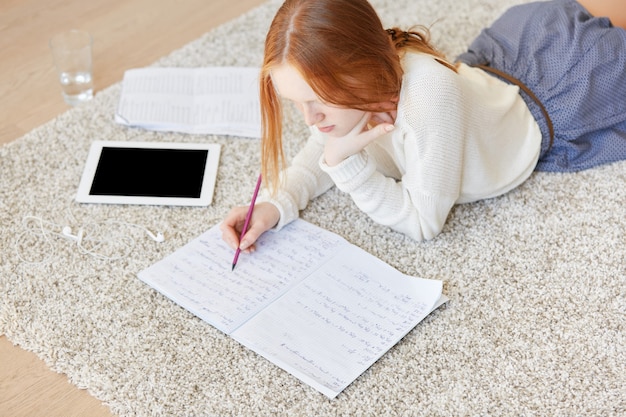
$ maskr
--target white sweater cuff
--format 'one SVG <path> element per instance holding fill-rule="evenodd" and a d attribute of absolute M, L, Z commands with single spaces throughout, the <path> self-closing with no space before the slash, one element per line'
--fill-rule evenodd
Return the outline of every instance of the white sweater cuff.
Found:
<path fill-rule="evenodd" d="M 299 210 L 292 198 L 290 198 L 289 194 L 283 191 L 279 191 L 275 196 L 271 196 L 269 192 L 265 188 L 258 197 L 257 202 L 268 202 L 274 205 L 278 209 L 280 216 L 279 221 L 273 229 L 275 230 L 279 230 L 292 221 L 299 217 Z"/>
<path fill-rule="evenodd" d="M 322 156 L 319 163 L 321 169 L 329 175 L 337 187 L 343 192 L 350 193 L 361 186 L 364 182 L 368 180 L 376 169 L 375 162 L 368 155 L 365 150 L 351 156 L 335 166 L 331 167 L 326 164 Z"/>

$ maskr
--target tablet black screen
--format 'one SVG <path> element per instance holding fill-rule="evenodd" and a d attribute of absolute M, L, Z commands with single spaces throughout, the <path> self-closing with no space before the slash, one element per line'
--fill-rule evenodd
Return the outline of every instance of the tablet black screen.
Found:
<path fill-rule="evenodd" d="M 90 191 L 90 195 L 136 196 L 151 197 L 200 198 L 209 150 L 178 149 L 126 148 L 103 147 Z"/>

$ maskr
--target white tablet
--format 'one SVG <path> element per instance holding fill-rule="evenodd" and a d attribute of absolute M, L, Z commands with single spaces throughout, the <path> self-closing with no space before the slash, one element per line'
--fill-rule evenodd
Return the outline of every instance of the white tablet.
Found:
<path fill-rule="evenodd" d="M 82 203 L 127 204 L 194 206 L 209 206 L 212 201 L 219 161 L 220 145 L 215 144 L 96 141 L 91 146 L 75 200 Z"/>

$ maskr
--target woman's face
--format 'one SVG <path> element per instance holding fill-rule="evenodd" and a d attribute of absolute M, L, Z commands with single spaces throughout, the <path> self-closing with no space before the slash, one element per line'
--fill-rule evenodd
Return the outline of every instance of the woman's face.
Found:
<path fill-rule="evenodd" d="M 273 83 L 279 95 L 284 98 L 293 102 L 302 113 L 304 117 L 306 124 L 310 126 L 316 126 L 321 132 L 334 137 L 340 137 L 344 136 L 350 132 L 364 116 L 366 112 L 359 110 L 347 108 L 325 103 L 317 96 L 313 90 L 302 77 L 298 71 L 290 65 L 284 64 L 273 69 L 271 74 Z"/>

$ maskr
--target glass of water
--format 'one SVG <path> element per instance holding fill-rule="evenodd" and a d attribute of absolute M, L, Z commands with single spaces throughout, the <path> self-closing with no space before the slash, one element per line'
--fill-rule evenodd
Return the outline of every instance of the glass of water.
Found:
<path fill-rule="evenodd" d="M 91 36 L 88 32 L 77 30 L 71 30 L 55 35 L 50 41 L 50 45 L 57 70 L 62 90 L 64 101 L 71 105 L 75 106 L 83 102 L 90 100 L 93 96 L 92 63 L 92 45 L 93 41 Z"/>

